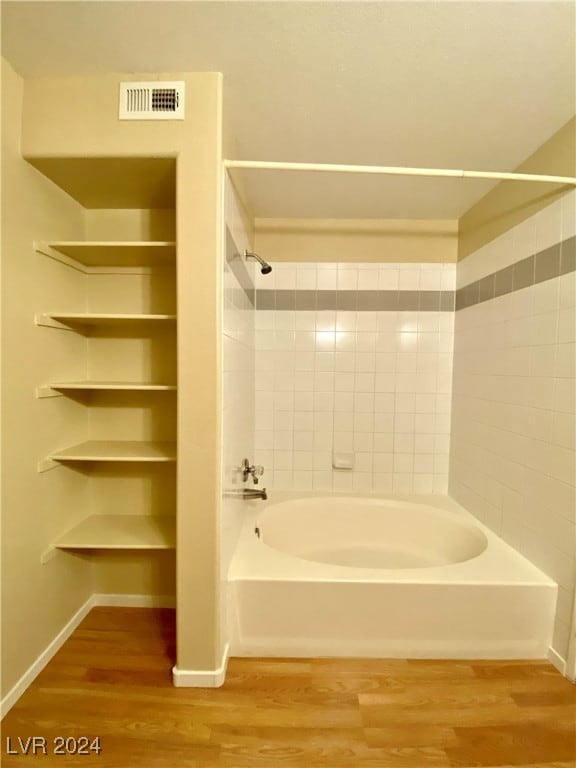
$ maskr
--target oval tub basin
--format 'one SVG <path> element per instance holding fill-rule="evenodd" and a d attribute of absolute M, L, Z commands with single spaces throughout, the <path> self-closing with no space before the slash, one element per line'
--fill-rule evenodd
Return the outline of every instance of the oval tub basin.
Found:
<path fill-rule="evenodd" d="M 285 501 L 268 506 L 259 518 L 259 528 L 262 541 L 265 545 L 302 559 L 321 563 L 359 568 L 382 569 L 425 568 L 463 562 L 478 556 L 487 548 L 487 536 L 477 527 L 451 512 L 427 505 L 404 501 L 347 497 L 318 497 Z"/>

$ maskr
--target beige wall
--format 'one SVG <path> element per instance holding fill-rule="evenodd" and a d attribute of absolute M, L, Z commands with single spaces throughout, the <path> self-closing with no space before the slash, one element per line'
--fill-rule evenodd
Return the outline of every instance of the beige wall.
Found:
<path fill-rule="evenodd" d="M 255 250 L 267 261 L 314 262 L 455 262 L 457 258 L 458 236 L 458 222 L 450 220 L 360 220 L 310 219 L 255 219 Z"/>
<path fill-rule="evenodd" d="M 98 175 L 102 185 L 110 185 L 109 165 L 104 173 L 98 173 L 99 157 L 128 158 L 135 156 L 177 156 L 177 247 L 178 369 L 179 404 L 176 430 L 179 436 L 177 513 L 178 535 L 177 564 L 177 664 L 180 669 L 214 669 L 220 665 L 219 588 L 220 421 L 221 277 L 219 272 L 221 245 L 221 77 L 218 73 L 164 75 L 144 79 L 177 79 L 186 81 L 186 121 L 117 121 L 118 81 L 143 79 L 137 75 L 114 75 L 91 78 L 32 79 L 25 82 L 22 152 L 33 163 L 78 181 L 87 158 L 93 159 L 89 172 Z M 170 215 L 103 212 L 86 215 L 86 233 L 89 238 L 104 229 L 112 236 L 167 236 L 171 229 Z M 100 585 L 118 591 L 120 566 L 118 562 L 101 572 Z M 63 156 L 79 159 L 62 167 L 57 158 Z M 81 232 L 69 235 L 67 239 L 81 239 Z M 138 208 L 147 206 L 145 196 Z"/>
<path fill-rule="evenodd" d="M 80 367 L 85 359 L 86 339 L 71 333 L 56 334 L 34 325 L 34 313 L 53 309 L 56 302 L 81 312 L 82 275 L 34 252 L 33 239 L 83 239 L 82 208 L 22 159 L 19 153 L 23 83 L 6 62 L 2 64 L 2 352 L 4 374 L 2 400 L 2 697 L 8 692 L 94 590 L 90 560 L 61 552 L 43 566 L 40 559 L 71 514 L 80 514 L 88 502 L 88 481 L 85 475 L 67 469 L 39 474 L 36 463 L 55 448 L 54 435 L 63 447 L 82 440 L 88 424 L 82 406 L 65 398 L 35 399 L 35 388 L 48 382 L 57 371 L 73 378 L 81 378 L 85 373 Z"/>
<path fill-rule="evenodd" d="M 459 223 L 458 258 L 461 260 L 495 238 L 533 215 L 570 190 L 565 185 L 549 184 L 533 182 L 501 182 L 490 192 L 460 218 Z M 518 167 L 513 172 L 572 176 L 576 176 L 576 117 L 574 117 Z"/>

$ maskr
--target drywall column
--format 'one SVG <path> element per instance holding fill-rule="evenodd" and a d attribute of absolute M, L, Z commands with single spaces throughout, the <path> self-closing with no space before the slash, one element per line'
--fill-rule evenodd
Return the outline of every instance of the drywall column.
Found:
<path fill-rule="evenodd" d="M 221 78 L 216 82 L 209 80 L 188 96 L 188 107 L 195 114 L 186 151 L 179 155 L 177 175 L 177 243 L 178 380 L 179 400 L 177 429 L 178 433 L 178 460 L 177 640 L 178 656 L 174 679 L 175 685 L 213 685 L 221 682 L 219 670 L 223 665 L 219 621 L 220 560 L 221 402 L 221 255 L 222 251 Z"/>
<path fill-rule="evenodd" d="M 177 182 L 178 380 L 177 609 L 177 684 L 213 684 L 215 671 L 221 666 L 221 646 L 219 622 L 219 560 L 221 417 L 221 289 L 221 126 L 222 76 L 217 73 L 174 73 L 154 75 L 111 75 L 87 78 L 45 78 L 26 81 L 22 146 L 27 159 L 58 158 L 96 158 L 177 156 Z M 118 83 L 124 80 L 184 80 L 186 88 L 186 118 L 182 121 L 118 121 Z"/>

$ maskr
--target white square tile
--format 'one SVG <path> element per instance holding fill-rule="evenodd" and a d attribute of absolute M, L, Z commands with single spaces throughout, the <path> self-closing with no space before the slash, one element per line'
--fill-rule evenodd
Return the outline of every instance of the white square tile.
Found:
<path fill-rule="evenodd" d="M 341 372 L 337 371 L 334 375 L 334 390 L 337 392 L 350 392 L 354 391 L 355 385 L 355 374 L 351 372 Z M 368 375 L 373 381 L 373 376 L 369 374 Z M 358 376 L 363 375 L 365 374 L 358 374 Z"/>
<path fill-rule="evenodd" d="M 333 429 L 333 421 L 334 415 L 332 411 L 328 411 L 322 412 L 317 410 L 314 414 L 314 419 L 313 426 L 314 430 L 326 433 L 332 433 Z"/>
<path fill-rule="evenodd" d="M 294 392 L 293 395 L 292 407 L 296 410 L 301 411 L 310 411 L 314 409 L 314 392 Z"/>
<path fill-rule="evenodd" d="M 328 371 L 317 370 L 314 374 L 314 389 L 318 391 L 322 391 L 324 392 L 329 391 L 333 391 L 334 387 L 334 372 Z"/>
<path fill-rule="evenodd" d="M 313 451 L 305 451 L 295 450 L 293 453 L 293 468 L 295 472 L 299 470 L 311 471 L 313 464 Z"/>
<path fill-rule="evenodd" d="M 394 413 L 395 409 L 395 397 L 393 393 L 385 392 L 377 392 L 375 396 L 374 405 L 374 409 L 376 413 L 389 414 Z"/>
<path fill-rule="evenodd" d="M 295 330 L 300 331 L 314 331 L 316 328 L 316 312 L 312 311 L 302 310 L 294 313 L 295 317 Z"/>
<path fill-rule="evenodd" d="M 293 466 L 293 454 L 291 450 L 274 450 L 274 470 L 292 470 Z"/>
<path fill-rule="evenodd" d="M 397 361 L 397 352 L 376 352 L 376 373 L 391 373 L 396 371 Z"/>
<path fill-rule="evenodd" d="M 393 473 L 393 491 L 396 493 L 413 493 L 413 485 L 414 477 L 412 473 Z"/>
<path fill-rule="evenodd" d="M 374 450 L 381 453 L 392 453 L 394 450 L 394 436 L 392 432 L 374 433 L 373 444 Z"/>
<path fill-rule="evenodd" d="M 401 268 L 399 274 L 399 290 L 420 290 L 420 269 Z"/>
<path fill-rule="evenodd" d="M 375 311 L 361 311 L 357 313 L 357 324 L 356 328 L 357 332 L 364 333 L 370 332 L 375 333 L 378 329 L 378 319 L 379 313 Z"/>
<path fill-rule="evenodd" d="M 335 346 L 337 351 L 355 351 L 356 347 L 356 333 L 349 331 L 341 331 L 337 330 L 335 334 Z"/>
<path fill-rule="evenodd" d="M 352 311 L 344 311 L 338 310 L 336 316 L 336 327 L 338 331 L 347 332 L 355 332 L 357 321 L 357 313 Z"/>
<path fill-rule="evenodd" d="M 375 390 L 379 393 L 393 393 L 396 389 L 396 373 L 375 373 Z"/>
<path fill-rule="evenodd" d="M 353 490 L 353 472 L 342 470 L 334 470 L 332 477 L 332 487 L 334 491 L 340 491 L 340 492 Z"/>
<path fill-rule="evenodd" d="M 376 332 L 356 332 L 356 351 L 361 352 L 375 352 L 377 336 Z"/>
<path fill-rule="evenodd" d="M 295 371 L 313 371 L 315 364 L 315 353 L 311 350 L 300 350 L 295 352 L 294 357 L 294 365 Z"/>
<path fill-rule="evenodd" d="M 319 269 L 317 275 L 317 290 L 337 290 L 337 269 Z"/>
<path fill-rule="evenodd" d="M 336 358 L 334 353 L 332 352 L 317 351 L 315 357 L 315 367 L 316 371 L 332 372 L 335 370 Z"/>
<path fill-rule="evenodd" d="M 355 392 L 354 407 L 356 413 L 365 413 L 372 414 L 374 411 L 374 401 L 375 403 L 374 393 L 370 392 Z"/>
<path fill-rule="evenodd" d="M 305 371 L 297 370 L 294 375 L 294 391 L 313 391 L 314 387 L 314 371 Z"/>
<path fill-rule="evenodd" d="M 358 288 L 358 270 L 355 269 L 345 268 L 340 269 L 339 266 L 337 280 L 337 288 L 339 291 L 344 290 L 351 290 L 356 291 Z"/>
<path fill-rule="evenodd" d="M 348 452 L 353 450 L 354 443 L 352 427 L 353 425 L 353 419 L 352 414 L 349 414 L 350 424 L 345 426 L 349 427 L 349 429 L 340 431 L 336 431 L 336 426 L 333 438 L 333 451 L 344 451 Z"/>
<path fill-rule="evenodd" d="M 313 431 L 295 431 L 293 434 L 293 450 L 298 451 L 313 451 Z"/>
<path fill-rule="evenodd" d="M 285 431 L 286 430 L 292 431 L 294 428 L 294 413 L 291 411 L 273 411 L 273 427 L 275 431 L 281 430 Z"/>
<path fill-rule="evenodd" d="M 374 446 L 374 434 L 370 432 L 358 432 L 354 433 L 353 440 L 353 450 L 356 451 L 364 451 L 362 452 L 372 451 Z"/>
<path fill-rule="evenodd" d="M 336 352 L 335 357 L 335 370 L 341 372 L 355 372 L 355 352 Z"/>
<path fill-rule="evenodd" d="M 394 421 L 395 417 L 393 413 L 388 413 L 376 412 L 374 415 L 374 431 L 378 433 L 392 433 L 394 430 Z"/>
<path fill-rule="evenodd" d="M 256 449 L 261 450 L 268 450 L 274 448 L 274 434 L 272 430 L 255 430 L 255 445 Z"/>
<path fill-rule="evenodd" d="M 305 431 L 312 430 L 314 426 L 314 411 L 295 411 L 293 415 L 294 419 L 293 427 L 295 431 Z"/>
<path fill-rule="evenodd" d="M 368 413 L 354 412 L 354 432 L 373 432 L 374 430 L 373 417 L 372 413 Z"/>
<path fill-rule="evenodd" d="M 404 434 L 394 433 L 394 455 L 408 453 L 413 454 L 414 450 L 414 433 Z"/>
<path fill-rule="evenodd" d="M 390 473 L 373 473 L 373 491 L 379 491 L 385 493 L 390 493 L 393 489 L 393 475 Z"/>
<path fill-rule="evenodd" d="M 293 487 L 298 490 L 309 490 L 313 488 L 313 471 L 294 471 L 293 476 Z"/>
<path fill-rule="evenodd" d="M 350 392 L 335 392 L 333 404 L 335 412 L 353 412 L 354 406 L 354 393 Z"/>
<path fill-rule="evenodd" d="M 363 269 L 358 272 L 358 291 L 367 290 L 375 290 L 378 284 L 379 278 L 379 272 L 378 268 L 373 268 L 369 269 Z"/>
<path fill-rule="evenodd" d="M 390 269 L 380 268 L 378 272 L 378 281 L 377 288 L 381 291 L 397 291 L 399 288 L 399 269 Z"/>
<path fill-rule="evenodd" d="M 394 453 L 385 453 L 375 452 L 373 459 L 373 469 L 374 473 L 393 473 L 394 457 Z"/>
<path fill-rule="evenodd" d="M 353 474 L 353 490 L 361 492 L 368 492 L 372 490 L 372 473 L 356 472 L 356 470 Z"/>
<path fill-rule="evenodd" d="M 328 471 L 331 470 L 332 465 L 331 454 L 331 446 L 327 449 L 315 448 L 313 452 L 313 466 L 314 470 Z"/>
<path fill-rule="evenodd" d="M 314 411 L 333 411 L 335 402 L 334 392 L 320 392 L 315 390 L 314 395 Z"/>
<path fill-rule="evenodd" d="M 414 449 L 416 453 L 425 454 L 433 454 L 435 450 L 435 435 L 431 434 L 423 434 L 416 433 L 414 440 Z"/>
<path fill-rule="evenodd" d="M 414 474 L 413 479 L 413 492 L 418 494 L 425 493 L 431 493 L 435 492 L 434 485 L 434 474 Z"/>
<path fill-rule="evenodd" d="M 291 471 L 279 470 L 274 470 L 274 488 L 278 489 L 282 489 L 289 490 L 293 488 L 293 474 Z"/>
<path fill-rule="evenodd" d="M 369 373 L 356 373 L 354 376 L 354 391 L 364 393 L 373 393 L 375 388 L 375 374 L 371 372 Z"/>
<path fill-rule="evenodd" d="M 355 370 L 358 372 L 371 372 L 375 371 L 375 354 L 372 352 L 356 352 L 355 355 Z"/>
<path fill-rule="evenodd" d="M 441 271 L 422 268 L 420 272 L 420 281 L 419 290 L 431 290 L 438 291 L 442 289 L 442 273 Z"/>
<path fill-rule="evenodd" d="M 296 280 L 296 290 L 316 290 L 317 282 L 317 275 L 315 269 L 304 269 L 300 267 L 297 269 Z"/>
<path fill-rule="evenodd" d="M 332 490 L 332 472 L 324 470 L 317 470 L 313 472 L 313 488 L 319 490 Z"/>

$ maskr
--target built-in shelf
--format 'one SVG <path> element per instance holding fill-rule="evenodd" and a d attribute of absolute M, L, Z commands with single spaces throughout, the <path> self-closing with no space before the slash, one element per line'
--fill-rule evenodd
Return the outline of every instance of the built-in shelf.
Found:
<path fill-rule="evenodd" d="M 121 514 L 123 515 L 93 515 L 86 518 L 58 538 L 53 544 L 53 548 L 64 549 L 112 550 L 125 549 L 171 549 L 175 547 L 175 518 L 167 516 Z"/>
<path fill-rule="evenodd" d="M 55 382 L 50 384 L 46 389 L 62 391 L 162 391 L 172 391 L 176 390 L 176 384 L 164 384 L 147 382 L 103 381 L 78 381 L 74 382 Z"/>
<path fill-rule="evenodd" d="M 115 241 L 70 241 L 68 242 L 58 242 L 36 243 L 36 249 L 48 255 L 65 257 L 65 263 L 72 261 L 74 265 L 86 268 L 110 267 L 127 268 L 165 266 L 174 266 L 176 253 L 176 242 L 160 241 L 143 242 Z"/>
<path fill-rule="evenodd" d="M 148 441 L 102 441 L 90 440 L 51 454 L 50 460 L 58 462 L 100 462 L 172 462 L 176 460 L 176 447 L 174 442 Z"/>
<path fill-rule="evenodd" d="M 36 325 L 41 325 L 58 328 L 67 327 L 74 329 L 80 329 L 96 327 L 118 326 L 122 327 L 143 325 L 148 326 L 163 323 L 174 323 L 177 315 L 169 314 L 121 314 L 99 313 L 44 313 L 36 316 Z"/>

